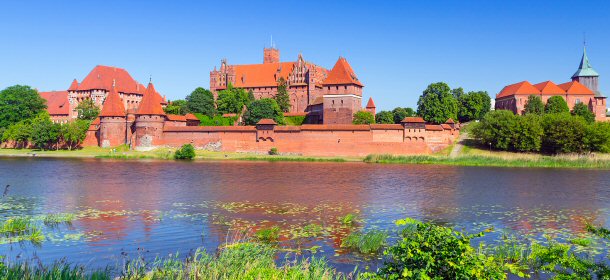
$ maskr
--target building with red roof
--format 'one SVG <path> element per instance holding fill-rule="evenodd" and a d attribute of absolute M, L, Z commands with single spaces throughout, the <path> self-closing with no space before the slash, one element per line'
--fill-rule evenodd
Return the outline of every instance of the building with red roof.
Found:
<path fill-rule="evenodd" d="M 46 100 L 47 110 L 50 116 L 52 121 L 56 123 L 66 123 L 71 120 L 70 115 L 71 112 L 70 105 L 68 98 L 68 91 L 52 91 L 48 92 L 39 92 L 39 94 L 42 98 Z"/>
<path fill-rule="evenodd" d="M 565 99 L 571 111 L 575 104 L 582 103 L 586 104 L 590 110 L 594 113 L 597 121 L 605 121 L 607 109 L 606 106 L 606 98 L 598 89 L 599 75 L 590 65 L 585 49 L 578 69 L 571 79 L 572 81 L 557 85 L 551 81 L 547 81 L 532 85 L 529 81 L 524 81 L 506 86 L 496 95 L 495 104 L 495 108 L 499 110 L 510 110 L 517 114 L 523 114 L 528 98 L 532 95 L 539 96 L 545 104 L 551 96 L 560 96 Z"/>
<path fill-rule="evenodd" d="M 350 123 L 354 113 L 362 109 L 361 102 L 363 85 L 345 58 L 340 57 L 331 71 L 323 67 L 304 60 L 300 53 L 296 61 L 288 62 L 281 62 L 279 49 L 273 48 L 264 48 L 263 64 L 229 65 L 226 59 L 221 60 L 220 70 L 215 68 L 210 73 L 210 90 L 217 96 L 218 92 L 224 90 L 230 85 L 237 88 L 242 88 L 252 92 L 256 99 L 265 98 L 273 98 L 277 93 L 279 79 L 285 80 L 290 98 L 291 107 L 288 113 L 308 113 L 308 123 Z M 328 99 L 326 106 L 323 99 Z"/>

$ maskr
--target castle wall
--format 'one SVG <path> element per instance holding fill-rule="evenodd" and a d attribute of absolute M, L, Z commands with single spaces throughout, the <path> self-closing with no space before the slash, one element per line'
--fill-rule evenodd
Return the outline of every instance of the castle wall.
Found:
<path fill-rule="evenodd" d="M 305 125 L 301 126 L 276 126 L 270 130 L 250 126 L 234 127 L 164 127 L 161 139 L 157 142 L 157 146 L 176 147 L 189 143 L 196 147 L 214 151 L 267 153 L 271 148 L 276 148 L 282 153 L 310 156 L 365 156 L 371 154 L 394 154 L 398 155 L 421 154 L 429 154 L 440 150 L 448 146 L 457 138 L 458 134 L 457 130 L 443 130 L 439 131 L 421 130 L 407 131 L 399 125 Z"/>

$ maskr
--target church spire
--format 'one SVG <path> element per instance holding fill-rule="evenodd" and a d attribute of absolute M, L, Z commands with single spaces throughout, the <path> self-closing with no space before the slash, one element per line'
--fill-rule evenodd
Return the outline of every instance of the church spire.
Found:
<path fill-rule="evenodd" d="M 583 47 L 583 53 L 580 64 L 578 69 L 572 77 L 572 78 L 581 77 L 596 77 L 600 75 L 591 67 L 586 51 L 586 43 Z"/>

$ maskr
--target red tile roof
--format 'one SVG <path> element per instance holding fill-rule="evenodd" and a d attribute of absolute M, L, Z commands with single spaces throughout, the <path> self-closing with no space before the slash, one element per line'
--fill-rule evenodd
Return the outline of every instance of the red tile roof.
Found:
<path fill-rule="evenodd" d="M 190 113 L 189 113 L 185 115 L 186 120 L 197 120 L 197 121 L 199 120 L 194 114 Z"/>
<path fill-rule="evenodd" d="M 593 91 L 592 91 L 585 86 L 580 83 L 576 81 L 571 81 L 573 82 L 569 82 L 558 85 L 558 87 L 565 91 L 565 93 L 579 95 L 594 95 Z"/>
<path fill-rule="evenodd" d="M 50 92 L 39 92 L 39 94 L 42 98 L 46 100 L 47 110 L 50 115 L 70 115 L 70 108 L 68 98 L 68 91 L 52 91 Z"/>
<path fill-rule="evenodd" d="M 146 93 L 141 100 L 140 105 L 136 114 L 141 115 L 166 115 L 161 105 L 162 99 L 160 95 L 156 91 L 152 83 L 149 83 L 147 89 Z"/>
<path fill-rule="evenodd" d="M 229 117 L 234 117 L 238 115 L 235 113 L 226 113 L 221 116 L 226 118 Z"/>
<path fill-rule="evenodd" d="M 370 127 L 371 129 L 376 130 L 401 130 L 405 128 L 400 124 L 371 124 Z"/>
<path fill-rule="evenodd" d="M 100 124 L 100 118 L 98 117 L 92 121 L 91 124 L 92 125 L 96 125 Z"/>
<path fill-rule="evenodd" d="M 456 122 L 451 118 L 450 118 L 445 122 L 448 124 L 453 124 Z"/>
<path fill-rule="evenodd" d="M 540 93 L 545 94 L 565 94 L 565 91 L 556 85 L 556 84 L 551 81 L 548 81 L 540 83 L 534 85 L 534 87 L 538 89 Z"/>
<path fill-rule="evenodd" d="M 509 85 L 504 87 L 500 93 L 496 96 L 496 98 L 500 98 L 509 96 L 514 95 L 531 95 L 540 94 L 540 90 L 535 87 L 530 83 L 527 81 L 523 81 L 521 82 Z"/>
<path fill-rule="evenodd" d="M 423 118 L 419 117 L 406 117 L 400 122 L 403 123 L 425 123 L 425 120 Z"/>
<path fill-rule="evenodd" d="M 115 88 L 112 88 L 109 92 L 103 104 L 103 107 L 99 115 L 101 117 L 125 117 L 126 115 L 124 104 Z"/>
<path fill-rule="evenodd" d="M 445 130 L 450 130 L 452 129 L 450 125 L 448 124 L 441 124 L 441 127 Z"/>
<path fill-rule="evenodd" d="M 277 125 L 277 123 L 272 119 L 262 119 L 256 124 L 259 125 Z"/>
<path fill-rule="evenodd" d="M 136 82 L 125 69 L 115 67 L 98 65 L 88 74 L 78 86 L 78 90 L 82 90 L 103 89 L 109 91 L 115 84 L 117 88 L 117 92 L 130 93 L 143 93 L 139 83 Z"/>
<path fill-rule="evenodd" d="M 75 79 L 74 79 L 69 88 L 68 91 L 74 91 L 78 90 L 78 85 L 79 87 L 78 81 Z"/>
<path fill-rule="evenodd" d="M 177 121 L 186 122 L 187 120 L 186 116 L 176 115 L 171 114 L 167 114 L 166 116 L 169 121 Z"/>
<path fill-rule="evenodd" d="M 277 80 L 281 77 L 286 79 L 292 70 L 295 62 L 280 62 L 278 63 L 252 64 L 246 65 L 234 65 L 235 75 L 235 80 L 234 87 L 277 87 Z"/>
<path fill-rule="evenodd" d="M 425 129 L 427 130 L 434 131 L 442 131 L 444 130 L 442 126 L 440 125 L 425 125 Z"/>
<path fill-rule="evenodd" d="M 367 103 L 366 108 L 376 108 L 376 107 L 373 101 L 372 97 L 370 97 Z"/>
<path fill-rule="evenodd" d="M 340 57 L 322 84 L 327 85 L 338 85 L 353 84 L 363 86 L 358 79 L 353 70 L 345 58 Z"/>

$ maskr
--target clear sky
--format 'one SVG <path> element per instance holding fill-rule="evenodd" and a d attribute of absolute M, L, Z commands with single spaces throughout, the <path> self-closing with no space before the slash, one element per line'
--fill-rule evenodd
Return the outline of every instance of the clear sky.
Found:
<path fill-rule="evenodd" d="M 225 57 L 230 64 L 262 63 L 262 48 L 269 45 L 271 35 L 280 52 L 282 61 L 294 61 L 300 52 L 306 60 L 331 69 L 339 56 L 346 57 L 365 86 L 364 97 L 373 96 L 379 110 L 403 106 L 416 106 L 417 98 L 429 83 L 443 81 L 454 87 L 462 87 L 466 90 L 486 90 L 493 97 L 505 85 L 525 80 L 535 83 L 548 80 L 566 82 L 576 70 L 582 54 L 583 35 L 586 31 L 588 54 L 592 65 L 600 74 L 600 91 L 610 96 L 610 1 L 297 1 L 274 1 L 2 1 L 0 24 L 0 89 L 15 84 L 26 84 L 41 90 L 66 90 L 74 78 L 81 81 L 95 65 L 111 65 L 127 69 L 136 80 L 145 84 L 151 74 L 157 90 L 171 99 L 183 98 L 198 86 L 209 87 L 209 73 Z"/>

